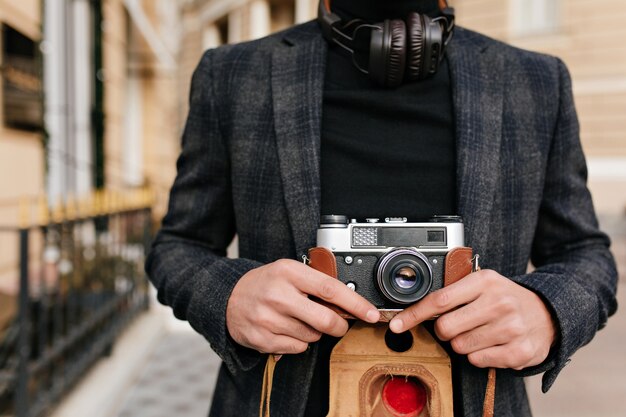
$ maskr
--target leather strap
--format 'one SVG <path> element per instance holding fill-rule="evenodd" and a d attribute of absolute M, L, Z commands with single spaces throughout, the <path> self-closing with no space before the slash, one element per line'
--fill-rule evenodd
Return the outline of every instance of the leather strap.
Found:
<path fill-rule="evenodd" d="M 283 355 L 279 355 L 269 354 L 267 360 L 264 372 L 262 385 L 261 398 L 259 409 L 259 417 L 270 417 L 270 399 L 271 395 L 274 372 L 276 364 Z"/>
<path fill-rule="evenodd" d="M 488 379 L 487 384 L 483 406 L 483 417 L 493 417 L 494 415 L 495 396 L 496 380 L 496 368 L 489 368 L 488 373 Z"/>
<path fill-rule="evenodd" d="M 483 417 L 494 417 L 495 398 L 496 378 L 496 368 L 488 368 L 488 377 L 483 404 Z M 470 272 L 476 272 L 481 269 L 478 262 L 479 256 L 477 253 L 472 259 L 471 264 L 472 264 Z"/>

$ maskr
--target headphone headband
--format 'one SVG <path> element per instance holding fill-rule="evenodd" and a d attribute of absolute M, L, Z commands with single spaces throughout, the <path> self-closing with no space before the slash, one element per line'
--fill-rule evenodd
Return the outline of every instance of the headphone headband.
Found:
<path fill-rule="evenodd" d="M 451 9 L 448 5 L 446 0 L 438 0 L 438 6 L 441 13 L 443 14 L 446 9 Z M 326 11 L 328 14 L 332 14 L 332 12 L 330 6 L 330 0 L 321 0 L 320 3 L 320 7 L 324 7 Z"/>

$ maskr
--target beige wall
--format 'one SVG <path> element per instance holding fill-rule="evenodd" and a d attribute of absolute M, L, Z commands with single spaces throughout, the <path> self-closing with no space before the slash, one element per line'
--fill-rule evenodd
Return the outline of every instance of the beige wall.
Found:
<path fill-rule="evenodd" d="M 40 0 L 0 0 L 0 20 L 10 25 L 19 30 L 26 35 L 34 39 L 39 39 L 41 34 L 40 30 L 41 16 L 41 7 Z"/>
<path fill-rule="evenodd" d="M 201 25 L 197 17 L 199 13 L 199 7 L 191 7 L 183 8 L 182 22 L 184 30 L 182 40 L 182 46 L 180 52 L 178 74 L 180 88 L 177 99 L 180 104 L 181 113 L 186 117 L 188 110 L 188 100 L 192 74 L 195 68 L 198 64 L 204 50 L 203 37 L 205 26 Z M 181 128 L 184 120 L 181 120 Z"/>
<path fill-rule="evenodd" d="M 176 173 L 176 160 L 180 151 L 180 116 L 176 98 L 180 94 L 184 94 L 177 88 L 175 74 L 162 74 L 157 73 L 153 78 L 145 80 L 143 89 L 144 95 L 144 113 L 145 111 L 143 145 L 144 153 L 144 175 L 147 183 L 155 192 L 156 200 L 153 209 L 155 218 L 160 219 L 165 213 L 170 189 Z"/>
<path fill-rule="evenodd" d="M 4 126 L 2 111 L 0 111 L 0 225 L 9 224 L 16 225 L 18 220 L 15 215 L 18 197 L 26 195 L 33 196 L 44 191 L 44 155 L 41 134 L 8 128 Z M 0 21 L 9 24 L 14 28 L 35 40 L 39 40 L 41 36 L 40 29 L 41 19 L 39 1 L 35 0 L 16 1 L 0 0 Z M 0 109 L 2 106 L 2 82 L 0 82 Z"/>
<path fill-rule="evenodd" d="M 142 72 L 143 150 L 143 169 L 144 183 L 152 188 L 155 192 L 155 203 L 153 207 L 154 218 L 160 219 L 165 213 L 170 189 L 176 173 L 176 160 L 180 151 L 180 130 L 182 115 L 178 103 L 178 97 L 186 95 L 178 85 L 178 81 L 176 69 L 167 67 L 153 52 L 146 49 L 147 55 L 151 55 L 151 70 Z M 163 27 L 159 20 L 158 12 L 155 1 L 143 1 L 144 9 L 164 42 L 171 34 L 160 31 Z M 168 51 L 175 56 L 175 51 Z"/>
<path fill-rule="evenodd" d="M 126 101 L 125 91 L 127 80 L 127 16 L 122 0 L 110 0 L 103 2 L 103 41 L 104 98 L 105 128 L 104 144 L 105 148 L 105 183 L 108 188 L 120 189 L 124 187 L 124 170 L 122 153 L 124 149 L 124 113 Z"/>

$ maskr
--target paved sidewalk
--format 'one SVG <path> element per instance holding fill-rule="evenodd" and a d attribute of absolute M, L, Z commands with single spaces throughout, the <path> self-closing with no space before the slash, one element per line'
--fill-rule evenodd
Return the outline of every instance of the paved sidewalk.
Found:
<path fill-rule="evenodd" d="M 150 310 L 139 317 L 119 338 L 110 357 L 104 358 L 91 370 L 53 412 L 50 417 L 207 417 L 220 361 L 204 339 L 192 330 L 187 323 L 175 320 L 170 309 L 157 304 L 155 300 Z"/>
<path fill-rule="evenodd" d="M 167 331 L 156 343 L 156 347 L 147 359 L 141 373 L 126 397 L 119 412 L 113 415 L 119 417 L 169 417 L 174 416 L 207 417 L 215 381 L 220 362 L 218 357 L 214 354 L 205 340 L 190 330 Z"/>

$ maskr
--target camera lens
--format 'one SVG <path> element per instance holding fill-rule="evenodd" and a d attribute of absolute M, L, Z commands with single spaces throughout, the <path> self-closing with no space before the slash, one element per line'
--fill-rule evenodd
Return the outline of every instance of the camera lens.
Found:
<path fill-rule="evenodd" d="M 395 303 L 402 304 L 411 304 L 423 298 L 429 291 L 432 285 L 432 270 L 425 255 L 411 248 L 398 248 L 386 254 L 380 258 L 377 268 L 377 280 L 378 288 L 387 299 Z"/>
<path fill-rule="evenodd" d="M 399 288 L 404 290 L 413 288 L 417 282 L 417 272 L 413 267 L 409 266 L 404 266 L 400 265 L 394 270 L 393 275 L 393 283 Z"/>

